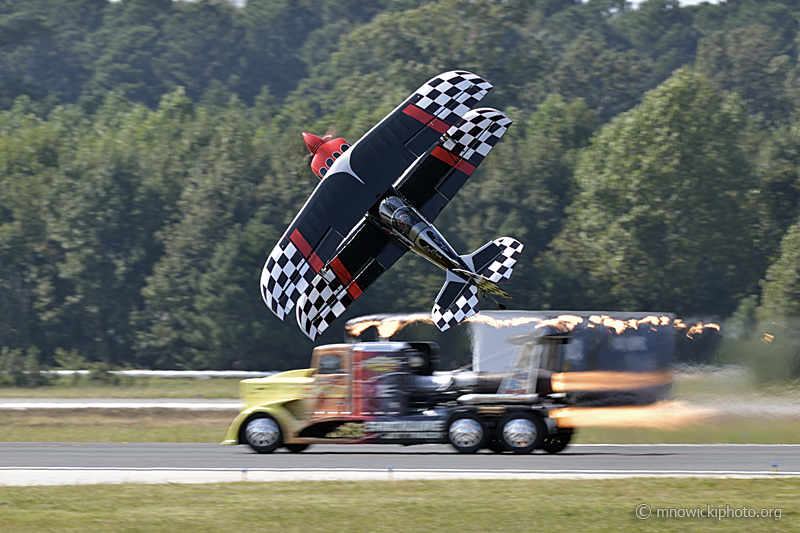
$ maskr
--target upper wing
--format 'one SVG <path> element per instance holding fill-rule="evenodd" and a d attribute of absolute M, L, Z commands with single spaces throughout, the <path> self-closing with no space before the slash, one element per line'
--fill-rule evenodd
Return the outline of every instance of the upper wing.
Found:
<path fill-rule="evenodd" d="M 408 249 L 399 244 L 388 234 L 365 219 L 355 230 L 351 239 L 339 250 L 327 269 L 323 270 L 312 279 L 304 293 L 299 297 L 297 308 L 297 323 L 313 341 L 386 270 L 391 267 Z"/>
<path fill-rule="evenodd" d="M 284 318 L 308 287 L 310 282 L 335 256 L 337 249 L 363 216 L 417 158 L 418 154 L 425 152 L 491 89 L 491 85 L 478 76 L 464 71 L 452 71 L 431 79 L 353 145 L 335 161 L 271 253 L 262 272 L 261 292 L 266 304 L 280 319 Z"/>
<path fill-rule="evenodd" d="M 432 222 L 441 211 L 454 196 L 501 138 L 513 121 L 499 111 L 489 108 L 482 108 L 470 111 L 455 125 L 449 128 L 445 134 L 399 181 L 396 189 Z"/>
<path fill-rule="evenodd" d="M 491 90 L 492 86 L 479 76 L 465 71 L 450 71 L 429 80 L 353 145 L 347 152 L 349 169 L 364 182 L 367 187 L 378 196 L 383 195 L 417 158 L 428 150 L 454 125 Z"/>

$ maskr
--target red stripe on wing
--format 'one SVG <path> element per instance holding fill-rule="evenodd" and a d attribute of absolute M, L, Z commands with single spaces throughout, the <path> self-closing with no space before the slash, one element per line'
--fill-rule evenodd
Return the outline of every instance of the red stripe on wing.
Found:
<path fill-rule="evenodd" d="M 323 263 L 299 231 L 298 229 L 295 229 L 289 238 L 302 254 L 304 258 L 306 258 L 313 270 L 317 273 L 321 270 L 324 265 Z"/>
<path fill-rule="evenodd" d="M 420 108 L 413 104 L 409 103 L 403 110 L 404 113 L 433 128 L 438 132 L 444 134 L 450 127 L 450 125 L 428 113 L 428 112 Z"/>
<path fill-rule="evenodd" d="M 476 166 L 465 160 L 461 160 L 456 156 L 450 152 L 449 152 L 440 146 L 436 146 L 432 152 L 431 155 L 469 176 L 475 171 Z"/>
<path fill-rule="evenodd" d="M 352 276 L 338 257 L 337 257 L 329 264 L 337 277 L 347 289 L 348 292 L 355 301 L 363 292 L 354 281 L 352 283 Z"/>

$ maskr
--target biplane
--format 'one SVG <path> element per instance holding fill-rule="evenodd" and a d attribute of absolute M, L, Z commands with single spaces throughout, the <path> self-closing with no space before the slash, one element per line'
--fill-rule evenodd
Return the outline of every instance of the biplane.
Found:
<path fill-rule="evenodd" d="M 311 168 L 321 181 L 268 257 L 261 278 L 261 294 L 267 306 L 283 321 L 295 305 L 298 325 L 313 341 L 380 276 L 410 250 L 446 271 L 446 280 L 432 307 L 433 321 L 443 332 L 479 311 L 479 292 L 499 304 L 493 296 L 511 297 L 496 284 L 508 280 L 524 245 L 509 237 L 496 238 L 469 255 L 458 255 L 432 223 L 508 129 L 512 121 L 501 112 L 490 108 L 472 109 L 493 88 L 485 79 L 466 71 L 450 71 L 428 81 L 351 146 L 345 139 L 302 133 L 305 143 L 312 155 Z"/>

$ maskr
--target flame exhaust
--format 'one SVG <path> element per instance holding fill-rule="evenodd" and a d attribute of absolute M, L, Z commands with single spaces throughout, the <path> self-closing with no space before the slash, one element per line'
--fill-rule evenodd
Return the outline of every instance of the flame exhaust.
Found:
<path fill-rule="evenodd" d="M 581 371 L 577 372 L 565 372 L 552 374 L 551 383 L 553 392 L 582 391 L 593 391 L 591 392 L 639 389 L 666 385 L 672 382 L 672 373 L 667 371 L 657 372 L 594 371 Z"/>
<path fill-rule="evenodd" d="M 704 423 L 718 415 L 717 411 L 713 409 L 695 406 L 676 400 L 644 406 L 602 407 L 569 407 L 550 411 L 550 416 L 554 417 L 560 427 L 590 427 L 643 428 L 671 430 L 683 425 Z"/>
<path fill-rule="evenodd" d="M 677 318 L 673 320 L 666 316 L 648 316 L 641 319 L 618 320 L 606 315 L 590 315 L 584 327 L 589 328 L 604 327 L 619 334 L 629 329 L 635 330 L 648 325 L 651 329 L 670 326 L 684 332 L 689 339 L 707 329 L 720 330 L 720 326 L 714 323 L 697 322 L 693 325 L 684 323 L 682 319 Z M 349 335 L 358 336 L 369 327 L 375 326 L 381 338 L 390 338 L 408 325 L 419 323 L 434 324 L 428 313 L 416 313 L 418 314 L 379 316 L 370 316 L 348 322 L 345 328 Z M 505 327 L 525 325 L 535 323 L 534 329 L 553 327 L 562 333 L 571 331 L 585 322 L 582 317 L 566 314 L 549 319 L 543 319 L 532 317 L 518 317 L 506 319 L 496 319 L 479 313 L 469 318 L 464 322 L 485 324 L 498 329 Z"/>

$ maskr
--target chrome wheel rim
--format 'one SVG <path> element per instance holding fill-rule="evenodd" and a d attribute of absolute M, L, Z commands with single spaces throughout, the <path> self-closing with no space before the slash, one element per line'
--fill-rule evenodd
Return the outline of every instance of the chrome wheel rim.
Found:
<path fill-rule="evenodd" d="M 274 420 L 267 418 L 259 418 L 250 421 L 247 425 L 245 433 L 248 443 L 257 446 L 263 447 L 272 445 L 277 442 L 280 434 L 280 429 L 278 425 Z"/>
<path fill-rule="evenodd" d="M 525 418 L 517 418 L 507 422 L 503 428 L 503 439 L 508 445 L 514 448 L 524 448 L 534 443 L 537 436 L 537 432 L 536 427 L 533 422 Z"/>
<path fill-rule="evenodd" d="M 460 447 L 467 448 L 479 444 L 483 436 L 483 429 L 481 425 L 478 421 L 468 418 L 463 418 L 457 420 L 451 424 L 449 431 L 449 436 L 452 443 Z"/>

